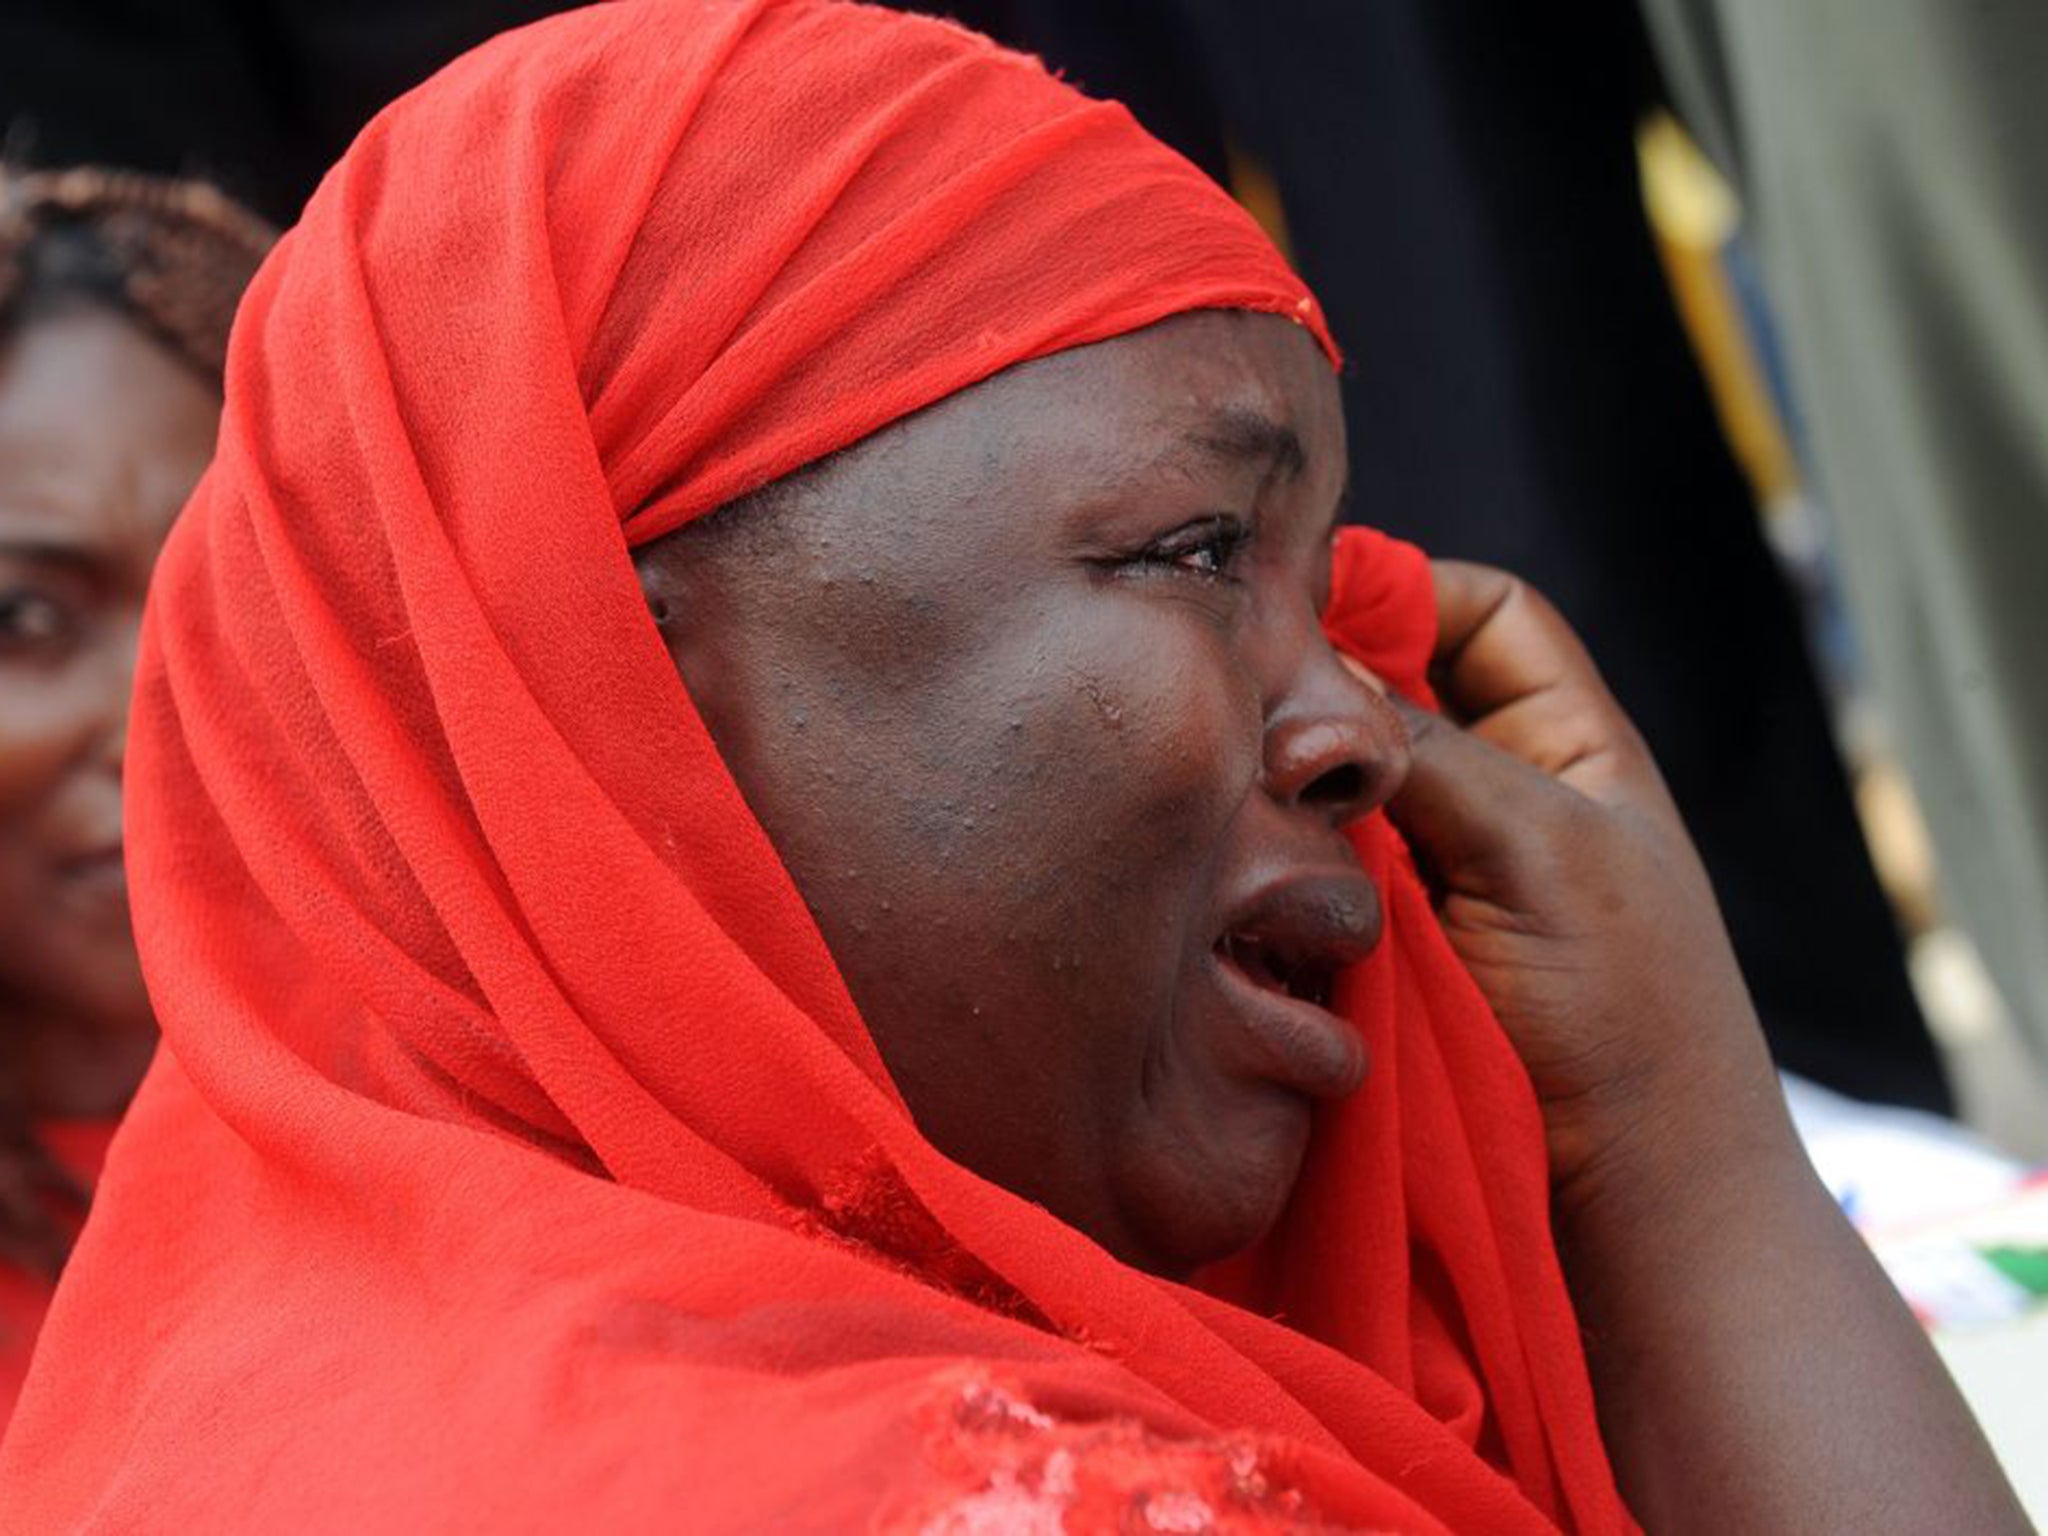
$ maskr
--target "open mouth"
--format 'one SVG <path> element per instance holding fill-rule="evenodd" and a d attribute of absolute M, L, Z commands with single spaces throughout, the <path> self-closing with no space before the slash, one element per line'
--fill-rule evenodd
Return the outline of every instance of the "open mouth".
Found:
<path fill-rule="evenodd" d="M 1227 1070 L 1316 1098 L 1343 1097 L 1357 1088 L 1366 1070 L 1366 1050 L 1358 1029 L 1334 1010 L 1339 979 L 1348 967 L 1364 960 L 1379 940 L 1382 922 L 1377 890 L 1359 869 L 1304 870 L 1270 882 L 1237 904 L 1212 945 L 1213 965 L 1234 1026 L 1219 1037 Z"/>
<path fill-rule="evenodd" d="M 1254 934 L 1228 933 L 1216 945 L 1218 956 L 1261 990 L 1272 992 L 1327 1010 L 1333 1005 L 1335 981 L 1342 962 L 1334 956 L 1297 951 Z"/>

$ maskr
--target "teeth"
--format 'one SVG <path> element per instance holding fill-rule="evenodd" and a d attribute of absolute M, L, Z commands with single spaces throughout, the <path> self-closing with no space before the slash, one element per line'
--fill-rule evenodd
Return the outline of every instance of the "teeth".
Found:
<path fill-rule="evenodd" d="M 1321 967 L 1313 967 L 1305 970 L 1294 978 L 1291 988 L 1295 995 L 1318 1006 L 1327 1008 L 1331 1002 L 1332 990 L 1330 973 Z"/>
<path fill-rule="evenodd" d="M 1225 940 L 1225 954 L 1253 982 L 1269 990 L 1290 992 L 1285 966 L 1278 963 L 1273 955 L 1256 941 L 1234 935 Z"/>
<path fill-rule="evenodd" d="M 1269 949 L 1255 938 L 1235 934 L 1226 936 L 1219 947 L 1224 957 L 1257 986 L 1323 1007 L 1328 1007 L 1333 993 L 1334 968 L 1312 959 L 1297 961 Z"/>

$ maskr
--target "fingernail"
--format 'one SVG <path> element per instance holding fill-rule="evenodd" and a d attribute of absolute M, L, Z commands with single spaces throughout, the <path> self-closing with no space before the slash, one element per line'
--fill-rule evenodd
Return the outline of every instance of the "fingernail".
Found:
<path fill-rule="evenodd" d="M 1390 690 L 1387 684 L 1375 673 L 1354 657 L 1340 652 L 1340 660 L 1347 670 L 1359 681 L 1383 698 L 1390 696 Z"/>

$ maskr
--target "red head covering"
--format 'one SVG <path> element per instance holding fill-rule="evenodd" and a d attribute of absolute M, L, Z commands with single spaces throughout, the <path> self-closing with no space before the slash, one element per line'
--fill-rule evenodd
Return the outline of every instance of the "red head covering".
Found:
<path fill-rule="evenodd" d="M 1244 215 L 1128 118 L 953 26 L 816 0 L 679 0 L 581 11 L 495 41 L 374 121 L 256 281 L 237 324 L 219 456 L 159 566 L 130 747 L 131 858 L 140 941 L 168 1043 L 117 1146 L 0 1469 L 12 1529 L 1017 1529 L 1062 1510 L 1075 1530 L 1144 1517 L 1156 1529 L 1255 1529 L 1296 1518 L 1420 1532 L 1624 1530 L 1547 1227 L 1542 1137 L 1530 1091 L 1381 820 L 1359 835 L 1389 898 L 1389 941 L 1345 986 L 1376 1063 L 1371 1085 L 1321 1128 L 1293 1211 L 1219 1294 L 1136 1273 L 1049 1215 L 943 1159 L 910 1123 L 801 900 L 732 783 L 647 615 L 627 549 L 1011 364 L 1205 306 L 1281 312 L 1324 336 L 1314 303 Z M 1346 545 L 1333 624 L 1387 674 L 1416 690 L 1432 634 L 1426 572 L 1414 552 L 1363 536 Z"/>

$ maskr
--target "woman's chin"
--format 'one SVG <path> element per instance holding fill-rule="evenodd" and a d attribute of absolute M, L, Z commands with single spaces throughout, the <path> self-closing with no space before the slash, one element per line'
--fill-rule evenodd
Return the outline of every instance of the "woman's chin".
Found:
<path fill-rule="evenodd" d="M 1121 1202 L 1125 1225 L 1134 1240 L 1120 1256 L 1150 1272 L 1177 1279 L 1237 1255 L 1260 1240 L 1279 1219 L 1291 1196 L 1305 1157 L 1312 1118 L 1308 1102 L 1285 1094 L 1285 1103 L 1260 1105 L 1260 1113 L 1210 1121 L 1200 1142 L 1177 1141 L 1169 1157 L 1162 1152 L 1130 1163 Z"/>

